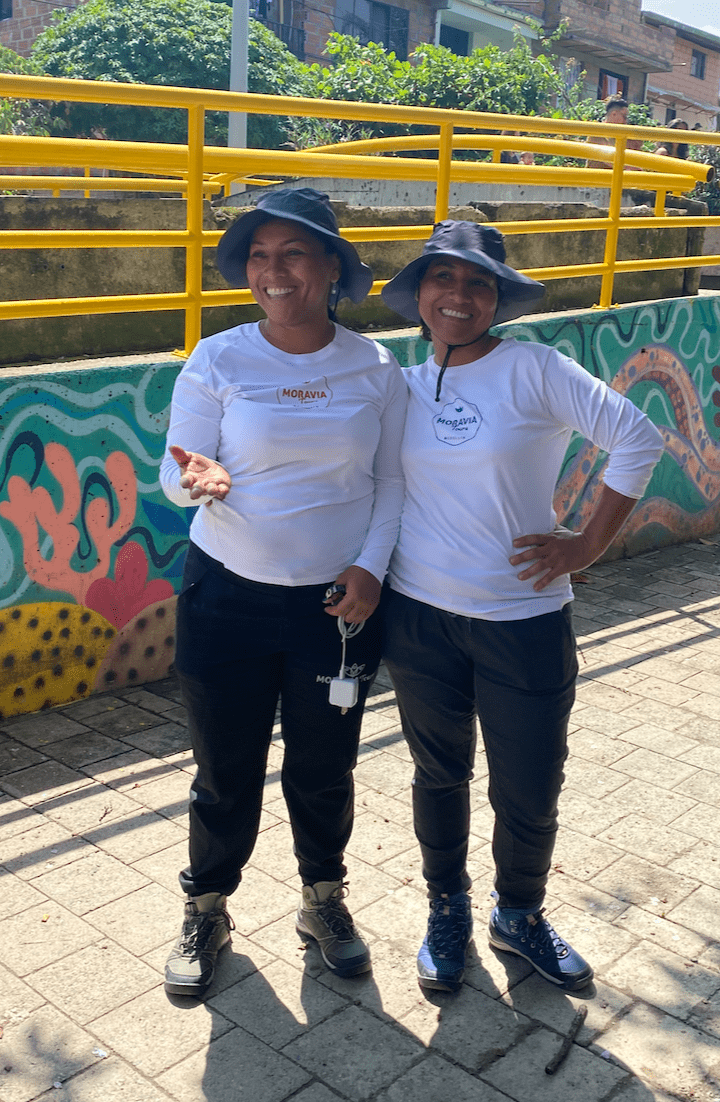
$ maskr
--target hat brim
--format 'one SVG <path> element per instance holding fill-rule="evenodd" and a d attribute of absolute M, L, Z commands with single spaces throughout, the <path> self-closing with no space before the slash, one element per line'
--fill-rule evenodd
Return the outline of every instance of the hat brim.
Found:
<path fill-rule="evenodd" d="M 424 253 L 412 261 L 385 285 L 381 293 L 383 301 L 396 312 L 409 320 L 421 324 L 422 319 L 419 313 L 416 292 L 423 275 L 430 263 L 443 257 L 459 258 L 495 274 L 498 280 L 498 304 L 492 324 L 494 325 L 520 317 L 528 311 L 531 306 L 542 298 L 545 292 L 545 286 L 485 254 L 480 258 L 477 252 L 445 249 Z"/>
<path fill-rule="evenodd" d="M 354 246 L 339 235 L 325 230 L 309 220 L 290 212 L 276 213 L 269 209 L 257 208 L 243 215 L 234 222 L 223 235 L 217 246 L 216 263 L 219 270 L 228 283 L 236 287 L 248 287 L 246 263 L 253 234 L 259 226 L 275 219 L 297 222 L 309 231 L 329 243 L 341 259 L 342 271 L 339 283 L 339 298 L 347 297 L 356 304 L 364 300 L 372 286 L 373 278 L 371 269 L 362 262 Z"/>

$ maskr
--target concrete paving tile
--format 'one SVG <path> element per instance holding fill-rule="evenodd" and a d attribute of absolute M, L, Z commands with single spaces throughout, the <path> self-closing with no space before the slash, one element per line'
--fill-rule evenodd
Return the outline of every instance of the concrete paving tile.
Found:
<path fill-rule="evenodd" d="M 619 666 L 614 663 L 610 664 L 604 664 L 600 661 L 594 668 L 583 666 L 581 675 L 603 685 L 608 685 L 624 691 L 630 691 L 642 696 L 641 688 L 648 679 L 635 671 L 634 667 Z M 626 651 L 629 663 L 632 652 Z M 686 692 L 685 697 L 693 694 Z"/>
<path fill-rule="evenodd" d="M 370 811 L 366 811 L 356 816 L 351 838 L 347 846 L 347 852 L 372 865 L 380 865 L 386 860 L 417 846 L 414 832 L 385 820 L 382 816 Z"/>
<path fill-rule="evenodd" d="M 18 976 L 23 977 L 46 965 L 59 960 L 73 952 L 101 939 L 102 935 L 93 927 L 53 901 L 46 901 L 21 913 L 0 921 L 0 944 L 9 948 L 7 962 Z"/>
<path fill-rule="evenodd" d="M 692 848 L 694 838 L 710 842 L 715 845 L 720 845 L 720 818 L 715 807 L 698 803 L 694 807 L 677 818 L 672 825 L 679 832 L 683 832 L 688 841 L 686 851 Z"/>
<path fill-rule="evenodd" d="M 362 1009 L 353 1006 L 322 1023 L 308 1033 L 292 1042 L 283 1050 L 285 1055 L 344 1096 L 361 1102 L 396 1080 L 421 1055 L 422 1049 L 409 1035 L 390 1024 L 383 1023 Z"/>
<path fill-rule="evenodd" d="M 716 721 L 702 716 L 688 714 L 687 722 L 678 730 L 677 734 L 691 739 L 696 743 L 720 746 L 720 729 Z"/>
<path fill-rule="evenodd" d="M 613 1024 L 601 1041 L 614 1062 L 618 1062 L 640 1079 L 682 1098 L 697 1098 L 699 1088 L 713 1088 L 716 1095 L 720 1084 L 720 1041 L 653 1007 L 638 1004 L 621 1020 Z"/>
<path fill-rule="evenodd" d="M 138 804 L 122 793 L 93 782 L 86 778 L 86 784 L 82 789 L 44 801 L 36 806 L 49 819 L 59 823 L 72 833 L 84 835 L 95 828 L 98 824 L 109 825 L 114 821 L 131 815 L 138 810 Z"/>
<path fill-rule="evenodd" d="M 567 1058 L 553 1077 L 545 1075 L 544 1067 L 557 1051 L 561 1042 L 555 1032 L 544 1028 L 539 1028 L 481 1074 L 481 1078 L 517 1102 L 556 1102 L 567 1099 L 581 1099 L 585 1102 L 600 1102 L 625 1078 L 625 1073 L 611 1063 L 574 1044 Z"/>
<path fill-rule="evenodd" d="M 720 787 L 717 774 L 713 772 L 701 772 L 695 774 L 676 787 L 675 792 L 684 795 L 695 803 L 699 802 L 720 808 Z"/>
<path fill-rule="evenodd" d="M 0 843 L 4 839 L 24 832 L 40 825 L 45 822 L 41 815 L 26 804 L 7 795 L 0 793 Z"/>
<path fill-rule="evenodd" d="M 696 933 L 660 915 L 653 915 L 638 907 L 631 906 L 623 913 L 622 926 L 624 930 L 692 961 L 697 961 L 706 948 L 706 941 Z"/>
<path fill-rule="evenodd" d="M 689 702 L 699 693 L 691 685 L 689 679 L 681 683 L 666 681 L 656 677 L 650 677 L 645 679 L 632 689 L 637 695 L 646 697 L 674 707 L 679 707 Z"/>
<path fill-rule="evenodd" d="M 396 877 L 388 874 L 383 867 L 369 865 L 349 854 L 345 857 L 348 871 L 346 881 L 348 888 L 346 903 L 353 914 L 357 916 L 362 924 L 362 910 L 391 892 L 395 891 L 401 886 Z M 295 880 L 287 881 L 292 886 Z"/>
<path fill-rule="evenodd" d="M 692 754 L 697 751 L 691 751 L 683 757 L 683 761 L 646 749 L 635 749 L 613 767 L 619 772 L 625 773 L 637 779 L 662 788 L 672 788 L 692 775 L 698 767 L 692 761 Z M 651 797 L 648 802 L 652 802 Z"/>
<path fill-rule="evenodd" d="M 446 994 L 428 992 L 424 1001 L 402 1019 L 401 1026 L 425 1046 L 437 1051 L 472 1072 L 484 1067 L 493 1059 L 506 1053 L 531 1027 L 530 1019 L 492 998 L 464 984 L 459 992 L 449 999 Z"/>
<path fill-rule="evenodd" d="M 123 818 L 114 819 L 109 823 L 102 823 L 94 829 L 87 829 L 84 833 L 84 837 L 93 844 L 128 864 L 141 858 L 164 849 L 180 841 L 187 840 L 187 832 L 179 825 L 135 804 L 137 809 L 133 814 Z"/>
<path fill-rule="evenodd" d="M 176 933 L 178 908 L 176 900 L 166 889 L 151 883 L 134 891 L 124 893 L 122 897 L 86 913 L 87 921 L 135 955 L 139 956 L 164 943 Z"/>
<path fill-rule="evenodd" d="M 702 1000 L 695 1005 L 687 1020 L 690 1025 L 716 1037 L 720 1037 L 720 993 L 716 992 L 713 996 Z"/>
<path fill-rule="evenodd" d="M 456 1102 L 506 1102 L 505 1098 L 492 1088 L 475 1077 L 447 1062 L 437 1055 L 430 1055 L 402 1076 L 390 1087 L 379 1095 L 377 1102 L 438 1102 L 438 1099 L 451 1098 Z"/>
<path fill-rule="evenodd" d="M 550 910 L 554 909 L 561 903 L 567 903 L 582 912 L 588 911 L 607 922 L 612 922 L 629 907 L 627 903 L 585 881 L 577 880 L 571 876 L 552 870 L 549 878 L 546 899 L 546 907 Z"/>
<path fill-rule="evenodd" d="M 683 726 L 687 719 L 685 708 L 698 712 L 696 705 L 702 697 L 698 696 L 689 703 L 677 708 L 652 699 L 638 699 L 623 709 L 623 713 L 629 718 L 637 718 L 641 723 L 649 722 L 671 732 L 676 731 Z"/>
<path fill-rule="evenodd" d="M 225 947 L 218 956 L 216 972 L 205 999 L 211 998 L 273 961 L 274 956 L 243 937 L 234 930 L 231 943 Z M 175 937 L 142 956 L 142 961 L 154 970 L 158 977 L 163 978 L 166 961 L 175 942 Z M 183 913 L 181 907 L 176 916 L 176 934 L 180 932 Z"/>
<path fill-rule="evenodd" d="M 36 749 L 44 747 L 53 742 L 86 732 L 87 726 L 59 712 L 53 712 L 37 713 L 4 721 L 0 727 L 0 730 L 16 740 Z"/>
<path fill-rule="evenodd" d="M 158 985 L 158 975 L 152 968 L 109 940 L 86 947 L 33 973 L 31 979 L 33 986 L 51 1003 L 75 1022 L 84 1025 L 140 994 Z"/>
<path fill-rule="evenodd" d="M 48 756 L 69 766 L 78 769 L 90 763 L 122 753 L 127 749 L 124 743 L 90 730 L 84 733 L 52 743 L 47 749 Z"/>
<path fill-rule="evenodd" d="M 711 887 L 720 889 L 720 848 L 704 841 L 699 841 L 681 858 L 669 864 L 668 868 L 672 871 L 706 884 Z"/>
<path fill-rule="evenodd" d="M 716 774 L 720 773 L 720 747 L 701 744 L 682 755 L 682 760 L 696 767 Z"/>
<path fill-rule="evenodd" d="M 381 815 L 388 821 L 403 827 L 408 830 L 413 831 L 413 815 L 409 791 L 400 793 L 398 798 L 392 798 L 368 788 L 363 794 L 356 799 L 356 809 L 358 814 L 365 810 Z"/>
<path fill-rule="evenodd" d="M 140 730 L 135 728 L 123 735 L 124 741 L 157 757 L 167 757 L 188 750 L 190 746 L 190 737 L 186 727 L 176 722 L 164 722 L 145 730 Z M 154 717 L 159 721 L 168 719 L 168 712 L 161 717 Z"/>
<path fill-rule="evenodd" d="M 114 707 L 94 716 L 92 722 L 92 728 L 112 738 L 120 738 L 130 742 L 129 736 L 134 740 L 139 733 L 152 727 L 165 724 L 164 718 L 144 709 L 124 703 L 121 707 Z M 132 741 L 130 745 L 138 745 L 136 741 Z"/>
<path fill-rule="evenodd" d="M 671 683 L 683 683 L 690 676 L 690 672 L 682 661 L 675 661 L 668 657 L 654 656 L 641 659 L 633 665 L 633 669 L 642 674 Z"/>
<path fill-rule="evenodd" d="M 113 710 L 125 706 L 125 701 L 109 693 L 94 693 L 90 697 L 66 706 L 60 710 L 60 714 L 68 718 L 81 722 Z"/>
<path fill-rule="evenodd" d="M 561 793 L 559 803 L 560 826 L 565 823 L 572 823 L 573 829 L 579 833 L 594 836 L 606 829 L 618 820 L 624 812 L 616 806 L 617 792 L 605 800 L 586 794 L 575 788 L 565 787 Z"/>
<path fill-rule="evenodd" d="M 514 954 L 498 951 L 489 946 L 487 932 L 489 911 L 475 920 L 475 933 L 467 954 L 464 984 L 496 1000 L 524 981 L 533 971 L 532 966 L 521 958 Z"/>
<path fill-rule="evenodd" d="M 295 913 L 294 908 L 292 914 L 287 914 L 277 920 L 255 930 L 247 940 L 254 950 L 248 950 L 252 958 L 256 946 L 258 953 L 265 953 L 268 959 L 278 958 L 300 970 L 307 970 L 312 977 L 317 978 L 326 970 L 318 949 L 311 943 L 304 943 L 296 932 L 295 923 Z M 232 916 L 234 910 L 233 899 L 229 903 L 229 910 Z M 238 935 L 237 930 L 233 935 L 235 941 Z M 370 951 L 374 953 L 374 943 Z"/>
<path fill-rule="evenodd" d="M 601 798 L 616 790 L 625 782 L 625 776 L 621 773 L 596 763 L 574 756 L 571 750 L 571 754 L 565 765 L 565 784 L 582 792 Z"/>
<path fill-rule="evenodd" d="M 35 816 L 40 821 L 40 825 L 15 835 L 0 840 L 0 862 L 4 867 L 23 879 L 31 879 L 44 872 L 76 860 L 90 847 L 84 839 L 74 837 L 61 825 L 50 821 L 41 816 Z"/>
<path fill-rule="evenodd" d="M 152 989 L 93 1021 L 92 1030 L 104 1047 L 113 1050 L 142 1074 L 153 1078 L 193 1053 L 201 1052 L 204 1061 L 209 1042 L 234 1028 L 231 1023 L 202 1003 L 187 999 L 177 999 L 172 1003 L 159 985 Z M 198 1099 L 204 1096 L 196 1094 L 193 1098 Z"/>
<path fill-rule="evenodd" d="M 685 711 L 693 713 L 716 720 L 720 719 L 720 697 L 707 693 L 700 693 L 685 705 Z"/>
<path fill-rule="evenodd" d="M 41 890 L 0 867 L 0 919 L 15 915 L 30 907 L 39 905 L 45 901 L 47 897 Z"/>
<path fill-rule="evenodd" d="M 300 886 L 292 888 L 273 879 L 261 870 L 249 866 L 244 870 L 241 884 L 232 899 L 231 913 L 239 932 L 247 936 L 286 915 L 288 923 L 294 923 L 295 913 L 300 897 Z"/>
<path fill-rule="evenodd" d="M 32 766 L 45 760 L 48 756 L 7 737 L 0 746 L 0 774 L 5 775 Z"/>
<path fill-rule="evenodd" d="M 629 952 L 624 954 L 621 960 L 603 972 L 604 979 L 634 999 L 640 998 L 676 1017 L 683 1019 L 688 1017 L 696 1003 L 713 995 L 720 989 L 720 974 L 709 970 L 686 958 L 647 941 L 643 941 Z"/>
<path fill-rule="evenodd" d="M 583 703 L 614 712 L 625 712 L 637 699 L 625 691 L 595 680 L 589 680 L 581 676 L 578 681 L 577 692 L 577 699 Z"/>
<path fill-rule="evenodd" d="M 533 970 L 531 975 L 504 996 L 503 1002 L 519 1013 L 554 1030 L 562 1035 L 566 1034 L 579 1007 L 584 1006 L 587 1011 L 587 1017 L 577 1036 L 577 1043 L 584 1047 L 607 1028 L 610 1022 L 630 1005 L 631 1000 L 619 991 L 596 980 L 592 985 L 575 995 L 568 994 L 551 985 Z"/>
<path fill-rule="evenodd" d="M 553 858 L 553 866 L 580 880 L 590 880 L 622 856 L 622 851 L 617 847 L 579 833 L 564 826 L 559 831 Z"/>
<path fill-rule="evenodd" d="M 621 739 L 615 739 L 579 725 L 568 737 L 569 754 L 603 766 L 611 766 L 633 751 L 633 745 Z"/>
<path fill-rule="evenodd" d="M 33 880 L 33 886 L 78 915 L 83 915 L 89 911 L 128 894 L 147 884 L 148 880 L 138 872 L 101 851 L 89 847 L 78 859 L 70 864 L 40 875 Z"/>
<path fill-rule="evenodd" d="M 206 1049 L 186 1059 L 176 1067 L 159 1077 L 158 1084 L 179 1102 L 236 1102 L 240 1083 L 244 1095 L 253 1102 L 279 1102 L 292 1096 L 295 1101 L 297 1090 L 310 1080 L 310 1076 L 293 1062 L 236 1027 L 232 1032 L 211 1043 Z"/>
<path fill-rule="evenodd" d="M 169 774 L 124 791 L 135 801 L 153 810 L 164 817 L 184 821 L 188 815 L 189 785 L 189 777 L 183 770 L 173 769 Z"/>
<path fill-rule="evenodd" d="M 697 744 L 697 738 L 693 738 L 687 723 L 677 731 L 670 732 L 651 723 L 635 725 L 622 736 L 624 741 L 635 746 L 644 748 L 665 755 L 670 758 L 679 757 L 684 753 L 694 748 Z"/>
<path fill-rule="evenodd" d="M 720 676 L 706 672 L 692 675 L 684 680 L 683 684 L 688 687 L 702 693 L 708 693 L 720 697 Z"/>
<path fill-rule="evenodd" d="M 185 894 L 180 887 L 178 880 L 179 873 L 188 863 L 188 843 L 186 839 L 140 859 L 131 866 L 146 878 L 160 885 L 184 902 Z"/>
<path fill-rule="evenodd" d="M 720 891 L 702 884 L 680 904 L 668 910 L 667 915 L 671 920 L 689 928 L 709 939 L 716 940 L 718 929 L 718 915 L 720 908 Z"/>
<path fill-rule="evenodd" d="M 57 762 L 48 760 L 22 770 L 0 777 L 0 787 L 13 796 L 22 800 L 30 805 L 37 804 L 89 785 L 90 781 L 85 775 Z"/>
<path fill-rule="evenodd" d="M 697 888 L 697 880 L 631 855 L 626 855 L 605 872 L 597 875 L 593 880 L 593 886 L 631 904 L 632 903 L 653 914 L 669 914 L 670 910 L 691 894 Z"/>
<path fill-rule="evenodd" d="M 147 783 L 169 773 L 173 769 L 162 760 L 150 756 L 144 751 L 133 749 L 111 758 L 88 764 L 81 770 L 98 783 L 120 791 L 128 791 L 141 784 Z"/>
<path fill-rule="evenodd" d="M 555 929 L 564 938 L 578 951 L 605 980 L 609 965 L 628 952 L 637 945 L 638 938 L 618 924 L 614 925 L 596 916 L 594 912 L 584 912 L 563 903 L 558 908 L 553 908 L 549 916 Z"/>
<path fill-rule="evenodd" d="M 320 984 L 348 1001 L 365 1008 L 381 1019 L 396 1021 L 425 1002 L 417 981 L 415 957 L 390 943 L 375 939 L 370 942 L 372 965 L 372 972 L 357 977 L 341 978 L 329 972 L 319 961 L 319 954 L 315 953 L 312 959 L 318 966 L 313 973 Z M 311 964 L 310 952 L 307 965 Z"/>
<path fill-rule="evenodd" d="M 250 861 L 252 867 L 266 872 L 278 881 L 290 881 L 300 886 L 297 858 L 294 853 L 292 830 L 288 822 L 279 822 L 259 834 Z"/>
<path fill-rule="evenodd" d="M 365 757 L 361 754 L 354 774 L 357 781 L 373 791 L 389 796 L 398 796 L 409 792 L 414 772 L 414 766 L 382 752 L 376 752 Z"/>
<path fill-rule="evenodd" d="M 3 1102 L 27 1102 L 52 1087 L 55 1082 L 64 1082 L 99 1059 L 92 1051 L 96 1044 L 93 1038 L 52 1007 L 45 1006 L 33 1012 L 24 1020 L 5 1026 L 3 1040 L 3 1056 L 4 1072 L 0 1081 Z"/>
<path fill-rule="evenodd" d="M 671 1096 L 658 1087 L 636 1078 L 632 1078 L 620 1086 L 616 1093 L 612 1095 L 613 1102 L 677 1102 L 677 1096 Z M 703 1102 L 696 1093 L 692 1102 Z"/>
<path fill-rule="evenodd" d="M 127 1063 L 113 1056 L 101 1060 L 93 1066 L 57 1089 L 52 1089 L 38 1098 L 36 1102 L 98 1102 L 101 1098 L 107 1102 L 167 1102 L 167 1096 L 132 1069 Z"/>
<path fill-rule="evenodd" d="M 614 845 L 626 851 L 663 865 L 687 851 L 692 844 L 686 833 L 676 828 L 680 820 L 675 820 L 674 827 L 663 827 L 646 816 L 634 814 L 625 817 L 600 834 L 600 840 Z M 695 809 L 690 809 L 681 819 L 694 814 Z"/>
<path fill-rule="evenodd" d="M 692 808 L 696 802 L 692 797 L 676 789 L 659 788 L 651 783 L 633 779 L 604 800 L 604 805 L 613 809 L 616 814 L 616 821 L 626 815 L 640 815 L 660 825 L 672 825 L 677 817 Z M 608 828 L 600 828 L 597 834 L 602 834 Z"/>
<path fill-rule="evenodd" d="M 145 688 L 139 688 L 125 693 L 123 698 L 125 702 L 129 703 L 150 711 L 161 715 L 172 709 L 175 705 L 175 701 L 161 696 Z"/>
<path fill-rule="evenodd" d="M 45 1003 L 45 998 L 27 984 L 15 976 L 4 966 L 0 965 L 0 1025 L 4 1027 L 9 1023 L 17 1023 L 27 1018 L 31 1012 L 37 1009 Z"/>
<path fill-rule="evenodd" d="M 378 938 L 385 941 L 410 955 L 413 960 L 426 931 L 429 909 L 426 893 L 409 886 L 401 886 L 395 891 L 385 895 L 375 903 L 357 911 L 359 925 L 370 931 Z"/>
<path fill-rule="evenodd" d="M 209 1005 L 224 1016 L 273 1048 L 280 1049 L 335 1013 L 347 1007 L 347 1002 L 307 974 L 282 961 L 274 961 L 209 1000 Z"/>

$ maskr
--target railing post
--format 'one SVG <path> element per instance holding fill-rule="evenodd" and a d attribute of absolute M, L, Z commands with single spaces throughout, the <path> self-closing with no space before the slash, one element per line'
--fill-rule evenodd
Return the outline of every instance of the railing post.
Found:
<path fill-rule="evenodd" d="M 186 214 L 186 227 L 190 238 L 186 248 L 186 293 L 189 299 L 185 312 L 185 354 L 189 355 L 201 337 L 201 320 L 202 264 L 203 254 L 202 243 L 203 221 L 203 157 L 205 113 L 202 105 L 193 105 L 188 110 L 188 156 Z"/>
<path fill-rule="evenodd" d="M 602 277 L 599 306 L 605 310 L 612 305 L 613 290 L 621 208 L 623 174 L 625 159 L 626 137 L 617 137 L 615 144 L 615 152 L 609 208 L 609 217 L 611 224 L 606 233 L 604 264 L 607 269 Z"/>
<path fill-rule="evenodd" d="M 438 176 L 436 192 L 435 223 L 439 222 L 447 218 L 449 210 L 450 173 L 452 154 L 453 124 L 442 124 L 440 128 L 440 136 L 438 154 Z"/>

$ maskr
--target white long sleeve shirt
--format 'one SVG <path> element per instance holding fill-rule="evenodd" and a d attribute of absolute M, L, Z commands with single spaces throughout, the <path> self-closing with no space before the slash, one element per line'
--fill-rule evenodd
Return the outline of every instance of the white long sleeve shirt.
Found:
<path fill-rule="evenodd" d="M 285 354 L 264 339 L 257 323 L 250 322 L 201 341 L 190 356 L 175 384 L 167 443 L 217 460 L 230 474 L 233 483 L 225 500 L 201 505 L 191 525 L 191 538 L 200 548 L 239 576 L 266 583 L 291 586 L 323 584 L 354 563 L 382 581 L 397 535 L 403 492 L 400 452 L 407 396 L 401 370 L 392 354 L 376 342 L 337 326 L 333 341 L 318 352 L 302 355 Z M 159 473 L 165 496 L 180 506 L 198 505 L 180 485 L 181 471 L 167 450 Z"/>
<path fill-rule="evenodd" d="M 492 620 L 523 619 L 558 610 L 573 597 L 568 574 L 561 577 L 535 594 L 532 580 L 520 581 L 516 575 L 523 568 L 510 566 L 514 537 L 552 532 L 558 522 L 552 504 L 555 486 L 573 429 L 611 454 L 603 482 L 626 497 L 641 498 L 664 447 L 659 432 L 639 409 L 567 357 L 544 345 L 507 339 L 478 361 L 446 369 L 439 404 L 434 401 L 439 368 L 433 358 L 405 372 L 410 394 L 402 457 L 407 490 L 399 540 L 389 569 L 390 586 L 404 595 L 453 613 Z"/>

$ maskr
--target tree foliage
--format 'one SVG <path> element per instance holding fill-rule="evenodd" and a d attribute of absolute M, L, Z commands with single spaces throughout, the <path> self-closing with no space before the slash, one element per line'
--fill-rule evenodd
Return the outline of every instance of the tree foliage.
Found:
<path fill-rule="evenodd" d="M 32 51 L 32 62 L 45 74 L 67 78 L 228 90 L 229 85 L 232 12 L 228 4 L 211 0 L 89 0 L 75 9 L 55 11 L 51 25 L 37 38 Z M 187 141 L 187 112 L 178 110 L 67 103 L 54 109 L 54 132 L 88 136 L 98 129 L 111 139 L 180 142 Z M 303 67 L 278 38 L 263 25 L 250 20 L 248 90 L 276 94 L 301 94 Z M 248 119 L 249 145 L 271 147 L 285 141 L 285 130 L 277 119 L 250 115 Z M 227 144 L 227 113 L 209 111 L 206 117 L 206 141 L 210 144 Z"/>
<path fill-rule="evenodd" d="M 49 112 L 46 104 L 38 101 L 2 97 L 0 101 L 0 134 L 47 136 L 50 119 Z M 0 46 L 0 72 L 4 73 L 24 75 L 37 75 L 38 70 L 31 60 L 22 57 L 10 49 Z"/>

